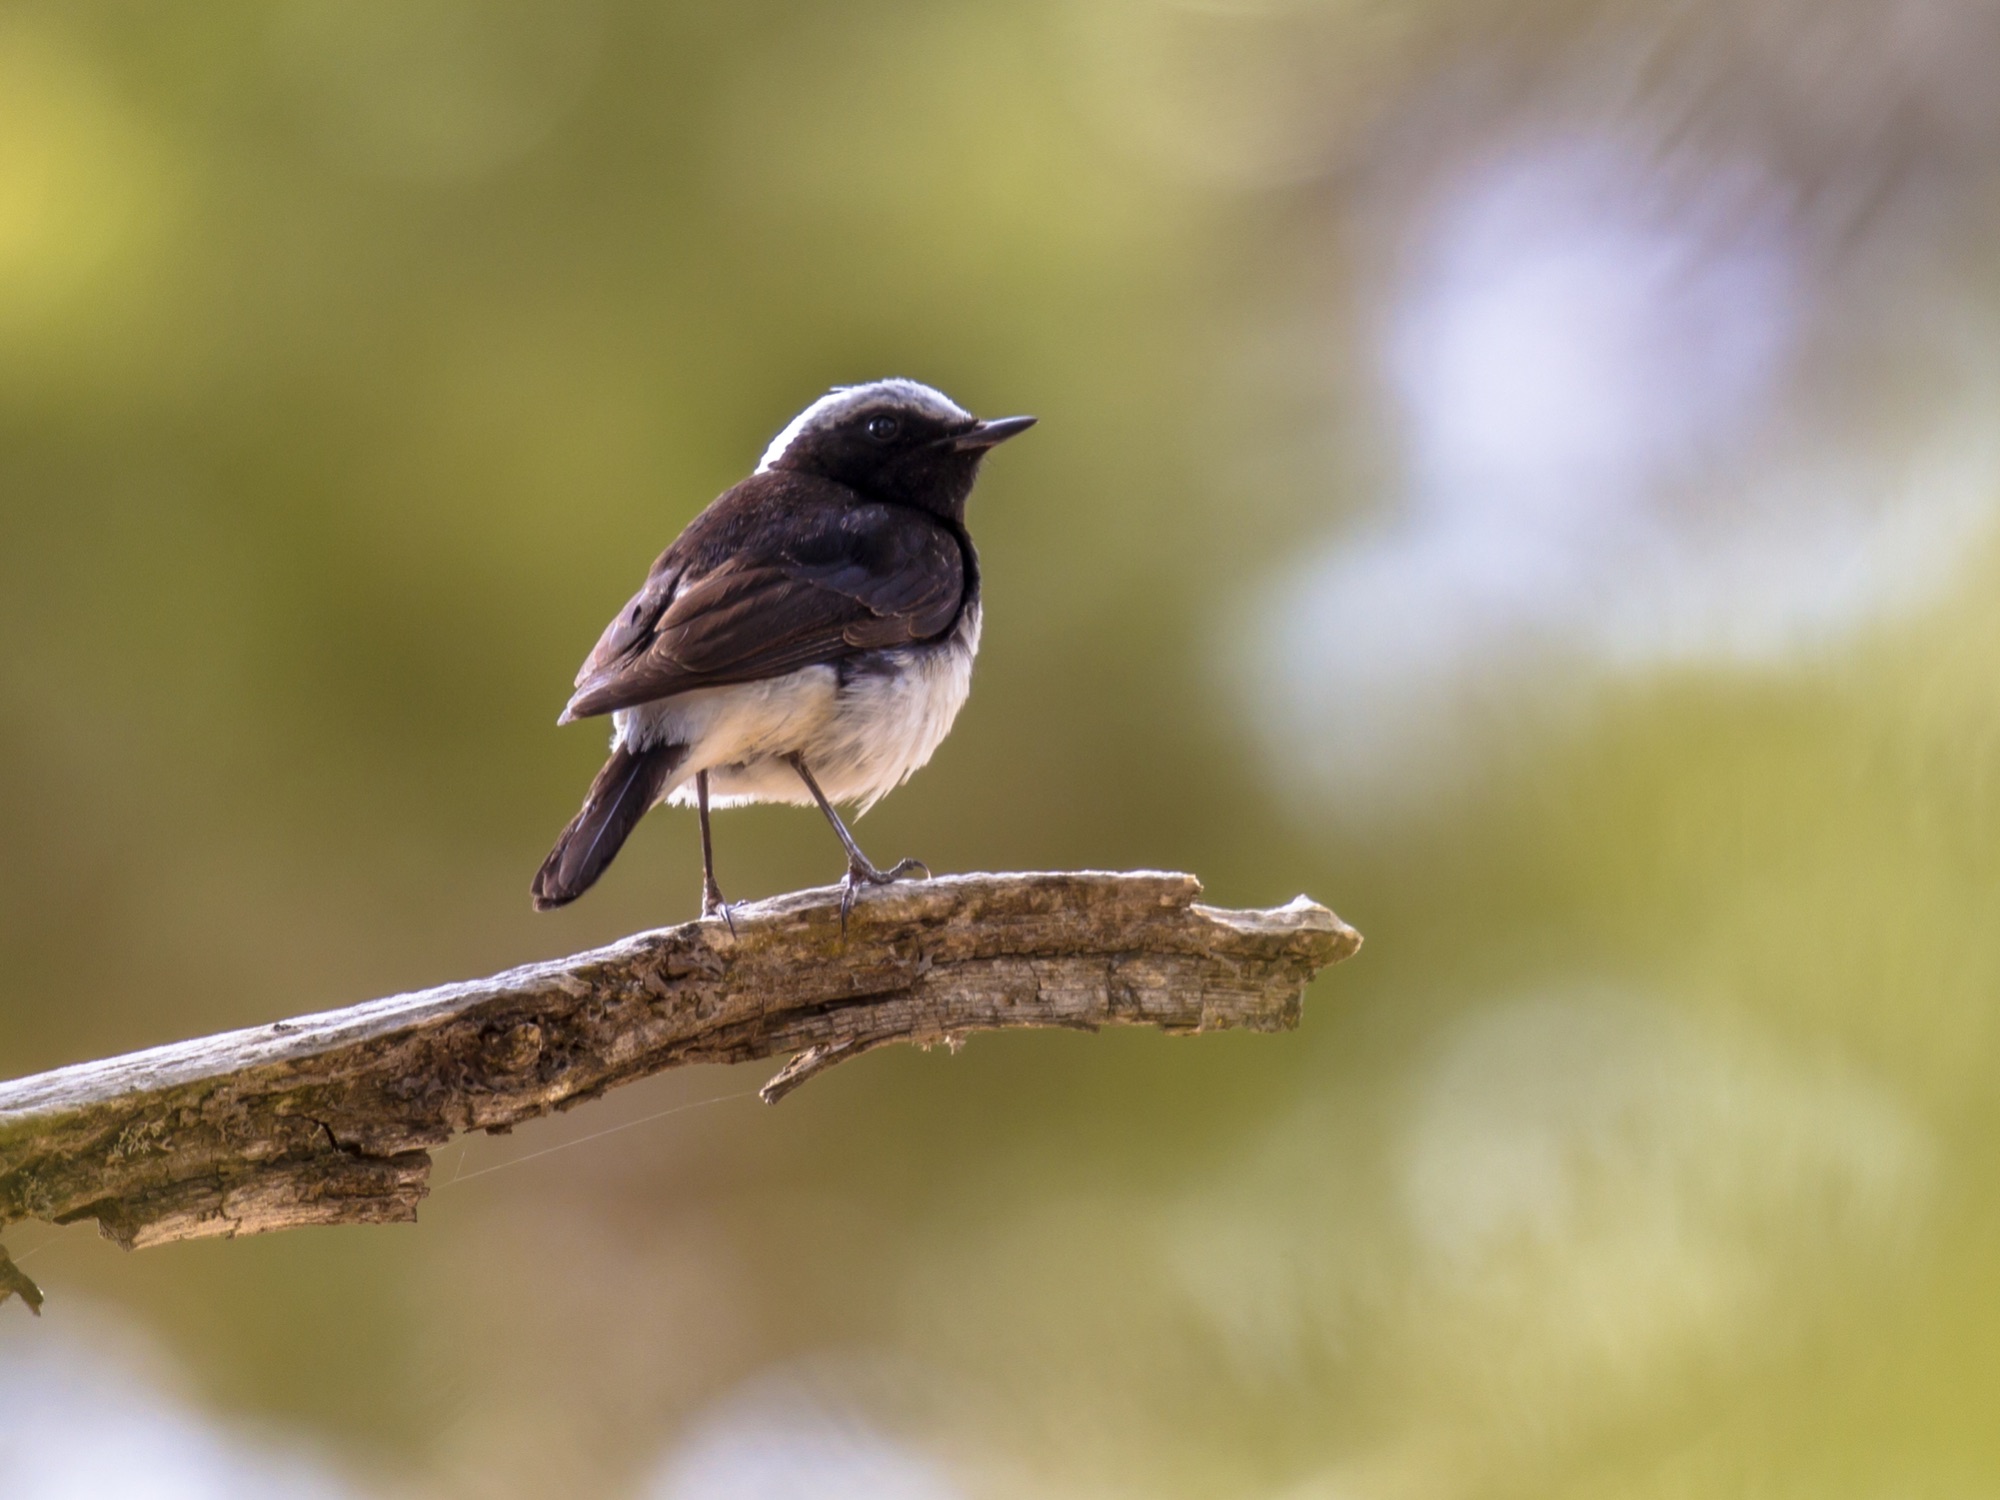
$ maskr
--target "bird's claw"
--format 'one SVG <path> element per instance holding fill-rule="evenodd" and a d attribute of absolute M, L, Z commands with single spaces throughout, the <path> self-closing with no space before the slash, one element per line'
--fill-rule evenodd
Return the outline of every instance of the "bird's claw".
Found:
<path fill-rule="evenodd" d="M 885 872 L 864 861 L 850 861 L 842 886 L 840 913 L 840 925 L 843 938 L 846 932 L 848 917 L 861 886 L 889 884 L 920 872 L 924 879 L 932 878 L 931 870 L 923 862 L 912 858 L 905 858 Z"/>
<path fill-rule="evenodd" d="M 737 935 L 729 905 L 723 898 L 719 889 L 712 881 L 705 885 L 702 903 L 702 918 L 707 919 L 719 915 L 723 918 L 732 937 Z"/>

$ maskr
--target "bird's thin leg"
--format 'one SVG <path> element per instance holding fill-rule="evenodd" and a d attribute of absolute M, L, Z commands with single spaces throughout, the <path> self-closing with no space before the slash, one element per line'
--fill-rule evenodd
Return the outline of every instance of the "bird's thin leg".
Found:
<path fill-rule="evenodd" d="M 904 859 L 887 871 L 880 870 L 868 860 L 813 777 L 801 755 L 794 753 L 785 757 L 798 774 L 838 837 L 848 857 L 848 865 L 841 902 L 841 919 L 843 932 L 859 884 L 888 884 L 918 871 L 929 879 L 931 873 L 926 865 L 916 859 Z"/>
<path fill-rule="evenodd" d="M 733 918 L 714 877 L 712 841 L 710 824 L 708 770 L 701 770 L 695 776 L 703 867 L 702 917 L 707 918 L 719 914 L 723 916 L 731 934 L 735 935 Z"/>

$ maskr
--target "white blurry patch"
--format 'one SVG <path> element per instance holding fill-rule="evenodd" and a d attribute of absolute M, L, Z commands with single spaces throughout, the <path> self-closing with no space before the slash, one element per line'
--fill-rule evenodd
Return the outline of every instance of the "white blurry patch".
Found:
<path fill-rule="evenodd" d="M 1351 819 L 1396 812 L 1505 748 L 1509 729 L 1574 704 L 1590 682 L 1672 666 L 1777 667 L 1931 598 L 1989 522 L 2000 483 L 2000 431 L 1990 419 L 2000 382 L 1984 339 L 1913 301 L 1890 319 L 1899 348 L 1862 347 L 1846 335 L 1853 310 L 1807 273 L 1812 257 L 1791 235 L 1782 186 L 1752 169 L 1670 163 L 1608 140 L 1559 140 L 1499 155 L 1456 181 L 1420 219 L 1381 324 L 1382 374 L 1396 416 L 1405 489 L 1386 513 L 1288 568 L 1259 597 L 1235 653 L 1275 770 L 1292 785 Z"/>
<path fill-rule="evenodd" d="M 152 1373 L 152 1352 L 92 1317 L 88 1309 L 71 1302 L 30 1326 L 15 1326 L 0 1341 L 0 1493 L 12 1500 L 344 1500 L 359 1494 L 309 1457 L 272 1441 L 217 1423 L 167 1393 Z"/>
<path fill-rule="evenodd" d="M 828 1399 L 804 1381 L 775 1375 L 757 1380 L 697 1422 L 641 1491 L 646 1500 L 958 1500 L 963 1493 L 929 1460 L 871 1426 L 847 1403 Z"/>
<path fill-rule="evenodd" d="M 1715 172 L 1684 190 L 1643 158 L 1598 140 L 1556 143 L 1491 165 L 1448 195 L 1423 230 L 1385 333 L 1385 364 L 1408 424 L 1417 507 L 1485 512 L 1497 506 L 1524 518 L 1540 511 L 1602 514 L 1593 489 L 1637 485 L 1732 438 L 1757 420 L 1795 331 L 1797 276 L 1792 249 L 1772 211 L 1773 187 L 1749 172 Z"/>

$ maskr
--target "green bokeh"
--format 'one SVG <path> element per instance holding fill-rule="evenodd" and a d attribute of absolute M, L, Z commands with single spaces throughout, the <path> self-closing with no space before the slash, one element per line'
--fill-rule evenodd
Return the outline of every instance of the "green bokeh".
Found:
<path fill-rule="evenodd" d="M 1376 498 L 1388 444 L 1368 403 L 1362 278 L 1371 155 L 1415 150 L 1391 128 L 1485 59 L 1558 57 L 1592 32 L 1594 9 L 1536 5 L 1503 26 L 1442 6 L 658 5 L 290 0 L 280 7 L 10 4 L 0 20 L 0 1076 L 501 968 L 694 914 L 699 872 L 691 817 L 657 814 L 589 901 L 537 918 L 526 883 L 598 761 L 597 730 L 553 727 L 575 664 L 660 547 L 827 384 L 900 372 L 1043 425 L 994 460 L 972 505 L 990 602 L 974 697 L 935 762 L 861 827 L 870 851 L 947 868 L 1190 868 L 1228 905 L 1320 897 L 1369 936 L 1288 1037 L 994 1036 L 946 1054 L 871 1055 L 767 1112 L 753 1070 L 656 1080 L 562 1120 L 444 1150 L 422 1225 L 118 1254 L 81 1229 L 10 1232 L 52 1298 L 42 1324 L 0 1308 L 0 1344 L 56 1336 L 70 1306 L 99 1304 L 160 1340 L 205 1409 L 302 1432 L 384 1494 L 617 1494 L 760 1371 L 805 1371 L 979 1495 L 1201 1497 L 1976 1495 L 2000 1486 L 1994 993 L 2000 974 L 2000 562 L 1984 541 L 1922 609 L 1751 675 L 1692 667 L 1591 688 L 1583 711 L 1492 726 L 1517 751 L 1478 786 L 1376 821 L 1320 817 L 1270 778 L 1223 665 L 1245 600 Z M 832 879 L 838 852 L 814 817 L 762 808 L 718 818 L 721 879 L 739 899 Z M 1533 1213 L 1481 1195 L 1487 1148 L 1546 1170 Z M 1249 349 L 1317 347 L 1319 396 L 1249 373 Z M 553 1156 L 487 1169 L 616 1125 L 645 1121 Z M 1962 297 L 1990 298 L 1991 271 L 1971 252 Z M 1463 1167 L 1463 1192 L 1425 1187 L 1435 1161 Z"/>

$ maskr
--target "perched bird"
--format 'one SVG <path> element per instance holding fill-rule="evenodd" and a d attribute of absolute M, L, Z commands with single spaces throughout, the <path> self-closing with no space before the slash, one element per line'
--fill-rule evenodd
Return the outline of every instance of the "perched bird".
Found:
<path fill-rule="evenodd" d="M 644 813 L 663 800 L 697 806 L 703 859 L 703 916 L 728 913 L 714 875 L 709 807 L 768 801 L 819 806 L 847 853 L 842 922 L 860 885 L 886 883 L 926 868 L 907 858 L 884 872 L 867 859 L 834 809 L 835 802 L 857 802 L 862 812 L 929 760 L 966 699 L 981 626 L 980 573 L 965 522 L 965 506 L 987 450 L 1034 425 L 1033 416 L 980 421 L 939 392 L 912 380 L 892 379 L 835 389 L 806 407 L 771 443 L 754 473 L 708 505 L 654 563 L 641 589 L 609 625 L 583 665 L 560 723 L 611 714 L 612 753 L 533 880 L 533 905 L 544 911 L 575 900 L 599 878 Z"/>

